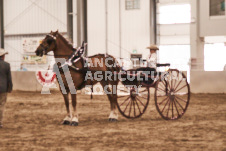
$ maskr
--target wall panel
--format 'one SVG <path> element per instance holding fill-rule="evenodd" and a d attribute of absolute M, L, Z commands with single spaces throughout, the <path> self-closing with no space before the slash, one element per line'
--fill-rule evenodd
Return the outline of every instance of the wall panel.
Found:
<path fill-rule="evenodd" d="M 97 53 L 106 53 L 106 34 L 108 35 L 108 43 L 107 41 L 108 48 L 108 52 L 116 57 L 120 57 L 120 45 L 119 38 L 121 35 L 121 42 L 122 58 L 130 58 L 130 54 L 135 50 L 137 50 L 137 53 L 141 53 L 146 56 L 149 52 L 145 49 L 150 43 L 150 21 L 149 16 L 150 18 L 149 5 L 149 0 L 140 0 L 140 9 L 130 10 L 125 9 L 125 0 L 120 0 L 121 6 L 121 34 L 119 34 L 119 0 L 108 0 L 108 19 L 107 25 L 108 31 L 106 32 L 106 27 L 105 0 L 88 0 L 88 33 L 89 55 Z"/>
<path fill-rule="evenodd" d="M 24 55 L 28 55 L 30 54 L 34 55 L 34 53 L 26 53 L 23 51 L 22 42 L 22 38 L 37 38 L 42 39 L 46 36 L 42 35 L 39 35 L 41 36 L 9 36 L 5 37 L 5 49 L 8 50 L 9 54 L 7 55 L 6 56 L 6 61 L 8 61 L 11 65 L 11 70 L 15 71 L 15 70 L 19 69 L 21 62 L 22 64 L 23 57 Z M 33 64 L 24 64 L 24 66 L 29 70 L 27 71 L 45 70 L 47 69 L 49 65 L 53 58 L 53 56 L 47 56 L 47 64 L 41 64 L 37 65 Z M 50 55 L 53 53 L 49 53 Z"/>
<path fill-rule="evenodd" d="M 4 3 L 5 10 L 4 8 L 5 17 L 4 15 L 5 21 L 5 27 L 4 25 L 6 35 L 17 34 L 22 34 L 43 33 L 47 33 L 51 31 L 51 30 L 55 30 L 59 29 L 59 31 L 64 32 L 66 32 L 66 1 L 58 0 L 5 0 Z"/>
<path fill-rule="evenodd" d="M 167 36 L 165 35 L 176 36 L 185 35 L 189 36 L 190 34 L 190 24 L 162 24 L 164 25 L 159 25 L 159 28 L 160 36 Z"/>
<path fill-rule="evenodd" d="M 99 53 L 106 53 L 106 35 L 105 30 L 106 32 L 105 14 L 105 0 L 90 0 L 86 1 L 89 3 L 87 5 L 88 9 L 88 45 L 89 49 L 88 51 L 88 55 L 91 55 Z"/>
<path fill-rule="evenodd" d="M 226 34 L 226 16 L 222 16 L 216 17 L 214 18 L 210 17 L 209 13 L 210 7 L 209 1 L 205 0 L 200 0 L 199 6 L 200 12 L 200 37 L 211 36 L 225 36 Z"/>

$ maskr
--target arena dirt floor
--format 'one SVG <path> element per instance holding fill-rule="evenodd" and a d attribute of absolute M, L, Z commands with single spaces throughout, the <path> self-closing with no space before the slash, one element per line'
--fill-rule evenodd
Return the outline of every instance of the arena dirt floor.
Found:
<path fill-rule="evenodd" d="M 0 130 L 0 150 L 77 150 L 164 150 L 219 150 L 226 151 L 226 94 L 199 94 L 195 95 L 193 94 L 187 111 L 181 119 L 176 121 L 167 121 L 162 119 L 155 108 L 152 95 L 149 106 L 146 112 L 141 118 L 134 120 L 128 120 L 120 115 L 119 122 L 113 123 L 108 122 L 108 118 L 110 111 L 110 106 L 106 96 L 95 96 L 92 101 L 88 95 L 78 95 L 79 111 L 79 118 L 80 122 L 78 127 L 66 126 L 60 125 L 66 113 L 64 103 L 60 93 L 55 92 L 50 95 L 42 95 L 39 93 L 29 93 L 15 92 L 8 95 L 8 99 L 5 112 L 4 124 L 4 128 Z"/>

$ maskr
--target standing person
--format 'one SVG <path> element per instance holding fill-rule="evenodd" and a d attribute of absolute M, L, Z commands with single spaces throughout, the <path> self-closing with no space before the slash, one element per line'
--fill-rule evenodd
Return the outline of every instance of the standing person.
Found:
<path fill-rule="evenodd" d="M 20 68 L 16 71 L 27 71 L 27 69 L 25 68 L 23 63 L 21 63 Z"/>
<path fill-rule="evenodd" d="M 158 46 L 154 45 L 152 45 L 146 48 L 150 50 L 150 54 L 147 58 L 147 67 L 156 69 L 157 65 L 157 55 L 156 51 L 159 50 Z"/>
<path fill-rule="evenodd" d="M 2 124 L 4 108 L 7 98 L 7 93 L 10 93 L 12 90 L 12 81 L 11 77 L 10 64 L 4 61 L 5 57 L 5 54 L 8 54 L 8 52 L 1 48 L 0 49 L 0 128 L 2 128 Z"/>

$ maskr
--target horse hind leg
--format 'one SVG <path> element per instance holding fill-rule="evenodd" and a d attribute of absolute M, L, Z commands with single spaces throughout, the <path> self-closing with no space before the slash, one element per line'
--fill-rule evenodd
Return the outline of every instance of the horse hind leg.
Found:
<path fill-rule="evenodd" d="M 69 101 L 68 92 L 67 94 L 63 94 L 64 99 L 67 112 L 67 114 L 62 123 L 64 125 L 70 125 L 71 121 L 71 116 L 69 106 Z"/>
<path fill-rule="evenodd" d="M 112 91 L 107 83 L 104 81 L 105 82 L 101 82 L 101 84 L 103 87 L 105 91 L 105 92 L 107 95 L 110 102 L 111 110 L 109 117 L 109 121 L 113 122 L 118 121 L 118 117 L 117 108 L 116 110 L 117 104 L 116 105 L 117 101 L 117 93 L 115 98 L 114 90 L 112 93 Z"/>
<path fill-rule="evenodd" d="M 114 90 L 111 95 L 111 101 L 110 99 L 111 103 L 111 107 L 112 105 L 111 112 L 109 117 L 109 121 L 115 122 L 113 121 L 118 121 L 118 117 L 117 106 L 117 94 L 118 93 L 114 94 Z"/>

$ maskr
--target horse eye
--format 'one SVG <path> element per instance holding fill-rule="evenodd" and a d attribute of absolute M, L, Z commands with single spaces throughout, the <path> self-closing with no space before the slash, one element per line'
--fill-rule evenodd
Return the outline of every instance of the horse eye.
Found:
<path fill-rule="evenodd" d="M 51 39 L 47 39 L 47 44 L 50 45 L 52 45 L 50 44 L 54 41 Z"/>

